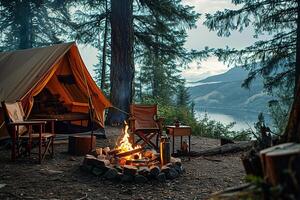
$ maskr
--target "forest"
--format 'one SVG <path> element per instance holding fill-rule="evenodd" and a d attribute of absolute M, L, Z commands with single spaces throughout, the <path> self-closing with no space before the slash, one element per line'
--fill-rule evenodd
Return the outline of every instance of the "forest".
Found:
<path fill-rule="evenodd" d="M 300 77 L 300 0 L 228 0 L 235 7 L 218 10 L 213 13 L 198 13 L 193 6 L 194 0 L 48 0 L 0 0 L 0 52 L 9 52 L 72 42 L 97 49 L 97 64 L 92 66 L 95 74 L 93 79 L 111 104 L 105 112 L 105 124 L 109 127 L 120 127 L 129 118 L 130 105 L 134 103 L 146 105 L 153 104 L 158 105 L 158 115 L 164 117 L 164 124 L 168 125 L 177 122 L 190 126 L 193 135 L 199 137 L 196 143 L 212 147 L 219 139 L 231 142 L 248 141 L 237 147 L 249 150 L 249 144 L 254 140 L 256 146 L 242 157 L 248 180 L 265 199 L 299 199 L 298 172 L 294 165 L 299 164 L 299 156 L 289 166 L 294 175 L 287 180 L 282 180 L 275 169 L 284 169 L 275 158 L 267 158 L 267 153 L 263 154 L 266 158 L 260 164 L 259 151 L 270 146 L 289 142 L 300 143 L 299 125 L 300 99 L 299 100 Z M 190 67 L 191 62 L 201 63 L 213 56 L 230 68 L 237 67 L 248 72 L 240 87 L 251 90 L 251 85 L 258 80 L 263 81 L 263 92 L 272 98 L 268 103 L 268 113 L 271 117 L 271 124 L 267 124 L 262 113 L 258 114 L 256 123 L 243 130 L 233 130 L 234 122 L 227 124 L 211 119 L 206 115 L 199 119 L 195 114 L 195 103 L 191 98 L 187 84 L 182 72 Z M 206 28 L 221 38 L 226 38 L 237 32 L 243 34 L 245 30 L 252 28 L 255 42 L 244 48 L 239 49 L 229 46 L 222 48 L 206 46 L 201 49 L 190 49 L 186 47 L 189 31 L 197 28 L 198 19 L 203 19 Z M 217 153 L 213 153 L 213 158 L 204 162 L 216 163 L 222 162 L 229 166 L 230 159 L 237 159 L 235 153 L 227 162 L 225 157 L 218 157 L 223 148 Z M 201 147 L 196 147 L 196 152 L 189 152 L 189 156 L 201 157 L 203 162 L 210 153 L 206 154 Z M 265 186 L 264 174 L 271 177 L 271 185 L 282 183 L 281 188 Z M 214 191 L 224 189 L 226 185 L 215 186 Z M 233 182 L 227 185 L 232 186 L 241 180 L 233 178 Z M 290 151 L 300 150 L 296 143 Z M 276 171 L 273 174 L 267 170 L 267 166 Z M 288 159 L 279 153 L 276 158 Z M 294 196 L 289 196 L 284 192 L 291 192 Z M 236 165 L 232 169 L 238 170 L 240 166 Z M 207 138 L 207 145 L 201 138 Z M 1 194 L 1 175 L 0 177 L 0 198 Z M 257 194 L 250 196 L 255 200 Z M 57 176 L 61 172 L 52 172 Z M 233 176 L 239 172 L 231 172 Z M 206 40 L 199 35 L 199 39 Z M 66 159 L 64 154 L 61 159 Z M 190 163 L 185 163 L 189 168 Z M 103 146 L 106 142 L 100 142 Z M 88 102 L 90 107 L 90 97 Z"/>

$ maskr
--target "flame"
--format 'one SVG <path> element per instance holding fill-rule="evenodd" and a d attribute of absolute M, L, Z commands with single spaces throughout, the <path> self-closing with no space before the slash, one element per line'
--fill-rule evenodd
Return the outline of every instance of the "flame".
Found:
<path fill-rule="evenodd" d="M 130 141 L 130 134 L 128 132 L 128 128 L 129 128 L 127 124 L 126 123 L 122 138 L 119 140 L 119 144 L 117 145 L 116 149 L 118 149 L 120 153 L 123 152 L 125 152 L 140 148 L 142 147 L 140 145 L 136 145 L 134 146 Z M 127 159 L 133 158 L 134 155 L 129 156 L 125 157 Z M 141 158 L 141 153 L 138 153 L 139 158 Z"/>

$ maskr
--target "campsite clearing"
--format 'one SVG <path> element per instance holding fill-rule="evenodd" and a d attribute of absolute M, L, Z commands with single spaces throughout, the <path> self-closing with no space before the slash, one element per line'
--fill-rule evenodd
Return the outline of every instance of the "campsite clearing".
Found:
<path fill-rule="evenodd" d="M 67 154 L 67 144 L 56 144 L 56 156 L 51 160 L 47 160 L 41 165 L 34 164 L 22 161 L 14 163 L 10 162 L 10 150 L 0 150 L 0 184 L 5 186 L 0 189 L 0 199 L 206 199 L 212 193 L 221 190 L 225 188 L 243 183 L 244 172 L 239 153 L 219 156 L 213 156 L 208 159 L 203 157 L 193 158 L 189 162 L 187 158 L 183 158 L 183 164 L 187 172 L 175 180 L 164 183 L 160 183 L 157 181 L 149 182 L 145 184 L 123 184 L 102 180 L 90 174 L 80 171 L 80 166 L 84 157 L 75 157 Z M 204 138 L 193 135 L 192 142 L 192 149 L 196 151 L 207 148 L 219 145 L 219 140 Z M 120 132 L 120 128 L 114 128 L 106 127 L 107 139 L 98 139 L 97 146 L 106 146 L 109 144 L 112 148 L 115 143 L 116 139 Z"/>

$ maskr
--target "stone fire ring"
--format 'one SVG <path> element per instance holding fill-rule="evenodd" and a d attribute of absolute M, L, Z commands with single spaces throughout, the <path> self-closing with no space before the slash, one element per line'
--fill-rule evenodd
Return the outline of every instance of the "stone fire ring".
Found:
<path fill-rule="evenodd" d="M 185 172 L 181 162 L 180 158 L 171 157 L 171 162 L 161 167 L 159 163 L 154 165 L 146 166 L 137 166 L 129 165 L 119 166 L 111 164 L 109 160 L 103 159 L 104 156 L 98 155 L 94 151 L 93 155 L 87 154 L 84 159 L 82 166 L 81 164 L 81 169 L 98 177 L 109 180 L 113 181 L 117 181 L 122 183 L 126 182 L 145 183 L 151 180 L 156 180 L 160 182 L 166 182 L 167 179 L 171 180 L 177 178 L 181 174 Z"/>

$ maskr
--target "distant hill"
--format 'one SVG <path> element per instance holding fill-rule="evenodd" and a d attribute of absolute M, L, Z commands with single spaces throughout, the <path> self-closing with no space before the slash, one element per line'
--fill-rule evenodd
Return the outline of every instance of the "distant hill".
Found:
<path fill-rule="evenodd" d="M 193 83 L 194 86 L 189 88 L 191 98 L 195 103 L 196 109 L 203 108 L 217 108 L 237 110 L 244 110 L 256 112 L 267 112 L 267 104 L 271 97 L 267 95 L 263 92 L 263 82 L 261 78 L 256 79 L 251 86 L 249 90 L 241 87 L 242 82 L 246 78 L 248 73 L 244 69 L 235 67 L 222 74 L 211 76 L 207 78 Z"/>

